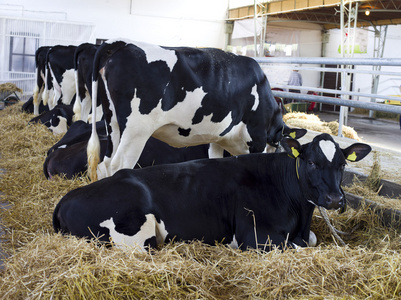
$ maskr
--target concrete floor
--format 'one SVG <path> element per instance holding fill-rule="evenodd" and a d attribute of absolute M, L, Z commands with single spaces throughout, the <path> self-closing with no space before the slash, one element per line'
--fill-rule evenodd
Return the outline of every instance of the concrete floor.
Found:
<path fill-rule="evenodd" d="M 401 132 L 399 122 L 397 121 L 382 120 L 370 119 L 361 115 L 349 114 L 348 121 L 348 126 L 353 127 L 356 131 L 363 142 L 371 146 L 373 151 L 365 158 L 359 162 L 349 163 L 346 168 L 352 171 L 366 175 L 370 173 L 374 160 L 374 153 L 378 153 L 383 179 L 399 184 L 401 184 Z M 339 116 L 339 112 L 316 112 L 320 119 L 327 122 L 338 120 Z M 356 141 L 352 139 L 336 136 L 334 138 L 341 148 L 345 148 Z M 299 141 L 302 143 L 306 143 L 312 140 L 314 136 L 321 133 L 310 131 Z"/>

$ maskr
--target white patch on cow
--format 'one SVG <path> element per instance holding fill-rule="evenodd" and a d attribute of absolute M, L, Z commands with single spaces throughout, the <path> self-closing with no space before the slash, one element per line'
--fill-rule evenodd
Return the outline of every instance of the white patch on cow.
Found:
<path fill-rule="evenodd" d="M 133 247 L 139 247 L 140 250 L 145 251 L 145 243 L 149 238 L 155 237 L 158 244 L 164 242 L 165 239 L 168 233 L 165 229 L 165 226 L 162 220 L 159 224 L 156 220 L 155 216 L 152 214 L 145 214 L 146 220 L 137 233 L 131 236 L 120 233 L 115 229 L 115 224 L 112 217 L 111 218 L 100 223 L 99 226 L 104 227 L 109 229 L 109 233 L 111 240 L 115 245 L 115 246 L 120 248 Z"/>
<path fill-rule="evenodd" d="M 114 168 L 112 165 L 112 158 L 116 155 L 118 156 L 116 151 L 120 151 L 121 153 L 120 146 L 124 149 L 124 145 L 120 145 L 120 128 L 116 116 L 116 112 L 114 104 L 111 100 L 111 98 L 106 79 L 104 69 L 103 67 L 100 71 L 100 73 L 105 84 L 105 89 L 107 97 L 109 101 L 109 108 L 111 112 L 111 117 L 110 124 L 111 128 L 110 137 L 113 145 L 119 145 L 119 147 L 114 147 L 112 152 L 111 157 L 105 156 L 103 160 L 97 167 L 97 171 L 98 179 L 100 179 L 111 176 L 119 169 L 123 168 L 120 162 L 116 160 L 114 162 Z M 92 108 L 97 106 L 92 100 Z M 96 120 L 99 115 L 96 109 Z M 91 117 L 91 122 L 94 123 L 94 121 Z M 95 146 L 100 148 L 100 144 Z M 137 97 L 134 95 L 134 99 Z M 94 85 L 94 82 L 91 84 Z M 135 109 L 138 110 L 138 107 Z M 99 141 L 96 142 L 99 143 Z"/>
<path fill-rule="evenodd" d="M 58 149 L 65 148 L 68 146 L 65 144 L 60 146 L 59 145 Z"/>
<path fill-rule="evenodd" d="M 67 131 L 68 130 L 67 119 L 63 117 L 59 116 L 59 125 L 55 127 L 51 125 L 49 128 L 53 133 L 55 135 L 65 134 Z"/>
<path fill-rule="evenodd" d="M 236 239 L 235 235 L 233 235 L 233 239 L 229 245 L 230 247 L 234 249 L 238 249 L 239 247 L 238 243 Z"/>
<path fill-rule="evenodd" d="M 336 149 L 335 144 L 331 141 L 325 140 L 321 140 L 319 143 L 319 145 L 323 153 L 326 157 L 329 162 L 332 162 L 332 160 L 336 151 Z"/>
<path fill-rule="evenodd" d="M 208 157 L 211 158 L 222 158 L 224 155 L 224 148 L 223 148 L 219 145 L 215 143 L 210 143 L 209 146 L 208 153 Z"/>
<path fill-rule="evenodd" d="M 52 81 L 54 92 L 53 97 L 49 98 L 49 107 L 54 107 L 57 105 L 57 101 L 61 98 L 62 92 L 60 84 L 57 81 L 50 63 L 49 61 L 48 66 L 52 77 Z"/>
<path fill-rule="evenodd" d="M 134 41 L 129 39 L 123 38 L 118 38 L 114 39 L 111 39 L 105 42 L 111 44 L 119 41 L 123 42 L 127 44 L 132 44 L 140 48 L 145 52 L 147 61 L 149 63 L 157 61 L 165 61 L 171 71 L 175 65 L 178 59 L 176 55 L 174 50 L 168 50 L 156 45 L 150 44 L 143 42 Z"/>
<path fill-rule="evenodd" d="M 68 105 L 71 103 L 74 96 L 76 92 L 75 82 L 75 78 L 74 69 L 68 69 L 63 73 L 61 82 L 60 83 L 61 90 L 62 96 L 62 101 L 63 103 Z"/>
<path fill-rule="evenodd" d="M 315 247 L 317 244 L 317 238 L 313 231 L 310 231 L 309 238 L 309 244 L 308 242 L 309 247 Z"/>
<path fill-rule="evenodd" d="M 147 61 L 149 63 L 159 61 L 165 61 L 170 70 L 170 72 L 172 71 L 178 59 L 176 55 L 174 50 L 171 50 L 165 49 L 159 46 L 148 44 L 141 42 L 133 42 L 133 44 L 139 47 L 145 52 Z"/>
<path fill-rule="evenodd" d="M 251 110 L 254 111 L 256 111 L 259 105 L 259 95 L 257 91 L 257 86 L 256 83 L 252 89 L 251 93 L 255 98 L 253 106 Z"/>

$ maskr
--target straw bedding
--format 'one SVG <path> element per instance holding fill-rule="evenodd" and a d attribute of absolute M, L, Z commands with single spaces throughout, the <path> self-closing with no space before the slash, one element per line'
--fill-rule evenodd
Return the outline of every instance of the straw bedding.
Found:
<path fill-rule="evenodd" d="M 221 245 L 207 246 L 199 242 L 170 244 L 148 253 L 139 253 L 133 249 L 123 250 L 101 246 L 85 240 L 53 234 L 51 218 L 56 203 L 70 190 L 89 183 L 86 179 L 65 180 L 57 177 L 48 182 L 43 175 L 42 166 L 47 150 L 61 137 L 55 137 L 42 125 L 26 125 L 32 116 L 20 113 L 20 105 L 13 105 L 0 113 L 0 168 L 4 170 L 0 180 L 0 189 L 3 202 L 8 204 L 8 208 L 0 210 L 0 221 L 4 231 L 1 251 L 5 256 L 3 269 L 0 273 L 0 299 L 46 299 L 50 298 L 95 299 L 147 298 L 160 299 L 260 299 L 303 298 L 314 299 L 353 298 L 357 299 L 366 298 L 385 299 L 401 297 L 401 266 L 400 233 L 394 228 L 382 227 L 375 214 L 366 209 L 356 210 L 349 209 L 341 215 L 336 212 L 328 213 L 333 224 L 337 229 L 351 233 L 343 237 L 348 246 L 338 246 L 319 214 L 315 212 L 311 229 L 317 234 L 319 245 L 314 248 L 295 250 L 265 252 L 253 250 L 244 252 Z"/>

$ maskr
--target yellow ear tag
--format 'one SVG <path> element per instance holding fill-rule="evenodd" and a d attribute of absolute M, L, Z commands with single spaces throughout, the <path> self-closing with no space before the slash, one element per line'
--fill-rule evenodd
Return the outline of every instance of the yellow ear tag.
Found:
<path fill-rule="evenodd" d="M 357 158 L 357 156 L 355 152 L 354 152 L 348 156 L 347 159 L 347 160 L 351 161 L 355 161 Z"/>
<path fill-rule="evenodd" d="M 295 158 L 299 156 L 299 154 L 298 150 L 293 147 L 291 147 L 292 153 Z"/>
<path fill-rule="evenodd" d="M 292 132 L 288 135 L 292 138 L 295 139 L 296 137 L 296 132 Z"/>

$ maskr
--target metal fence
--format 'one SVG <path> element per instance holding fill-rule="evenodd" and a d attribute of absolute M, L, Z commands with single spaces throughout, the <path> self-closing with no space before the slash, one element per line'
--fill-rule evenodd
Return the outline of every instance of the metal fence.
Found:
<path fill-rule="evenodd" d="M 284 91 L 273 90 L 273 96 L 302 101 L 315 102 L 325 104 L 330 104 L 336 106 L 340 106 L 339 127 L 339 135 L 342 135 L 342 127 L 347 117 L 347 111 L 343 110 L 346 107 L 363 108 L 371 111 L 378 111 L 401 114 L 401 105 L 386 105 L 378 102 L 383 102 L 386 100 L 392 100 L 401 101 L 400 97 L 375 93 L 373 88 L 368 92 L 360 92 L 352 91 L 349 84 L 343 81 L 341 85 L 341 90 L 326 89 L 314 86 L 291 86 L 287 84 L 279 84 L 275 83 L 273 87 L 282 89 Z M 397 58 L 335 58 L 313 57 L 309 58 L 303 57 L 264 57 L 262 58 L 254 58 L 262 67 L 266 65 L 275 66 L 279 65 L 288 68 L 311 71 L 320 73 L 320 78 L 324 79 L 324 74 L 328 72 L 334 72 L 341 75 L 345 79 L 351 75 L 362 74 L 370 74 L 373 86 L 373 75 L 378 81 L 381 76 L 387 76 L 396 77 L 401 83 L 401 59 Z M 311 95 L 306 93 L 292 93 L 287 90 L 296 89 L 302 91 L 313 91 L 315 95 Z M 390 71 L 373 70 L 373 66 L 380 66 L 392 67 Z M 356 66 L 371 66 L 372 70 L 354 68 Z M 327 68 L 326 65 L 336 65 L 338 68 Z M 333 97 L 323 96 L 323 94 L 333 94 Z M 364 98 L 368 101 L 360 101 L 360 98 Z M 323 86 L 323 79 L 320 86 Z M 294 64 L 303 66 L 294 66 Z"/>
<path fill-rule="evenodd" d="M 323 103 L 341 106 L 353 107 L 386 112 L 401 114 L 401 106 L 388 105 L 384 105 L 380 103 L 361 101 L 334 97 L 320 96 L 324 93 L 334 94 L 340 96 L 365 97 L 373 99 L 392 100 L 401 100 L 401 98 L 393 96 L 368 93 L 363 93 L 352 91 L 327 89 L 309 86 L 290 86 L 285 84 L 281 85 L 276 84 L 275 87 L 286 89 L 296 89 L 306 91 L 316 91 L 319 95 L 312 95 L 293 93 L 282 91 L 273 91 L 273 95 L 280 97 L 297 99 L 305 101 Z M 345 76 L 349 73 L 359 73 L 398 76 L 401 78 L 401 68 L 399 72 L 372 71 L 344 68 L 325 68 L 325 65 L 352 66 L 360 65 L 371 66 L 388 66 L 401 67 L 401 59 L 396 58 L 388 59 L 380 58 L 376 59 L 370 58 L 363 59 L 341 58 L 300 58 L 269 57 L 265 58 L 254 58 L 259 64 L 300 64 L 304 65 L 313 64 L 320 64 L 322 67 L 295 67 L 300 70 L 307 70 L 319 72 L 332 72 L 341 73 Z"/>

